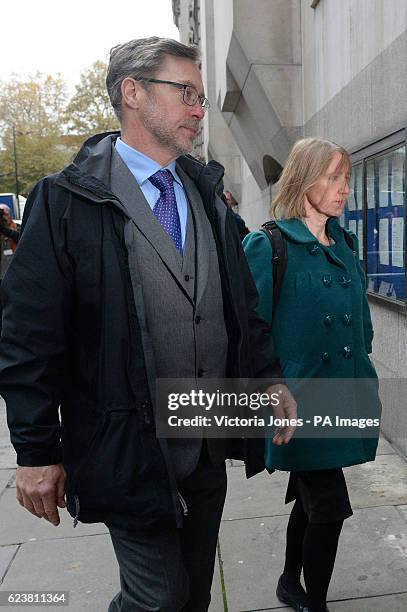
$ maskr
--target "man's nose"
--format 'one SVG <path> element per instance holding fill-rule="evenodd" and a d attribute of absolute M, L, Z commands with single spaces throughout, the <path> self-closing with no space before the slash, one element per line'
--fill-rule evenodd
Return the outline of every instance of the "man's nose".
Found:
<path fill-rule="evenodd" d="M 200 121 L 202 120 L 205 114 L 205 112 L 201 104 L 199 102 L 192 107 L 190 107 L 192 116 L 196 118 Z"/>

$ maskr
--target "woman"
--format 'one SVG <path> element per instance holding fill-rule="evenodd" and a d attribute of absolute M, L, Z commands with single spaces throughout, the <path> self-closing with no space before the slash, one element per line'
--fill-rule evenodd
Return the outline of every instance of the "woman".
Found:
<path fill-rule="evenodd" d="M 348 232 L 348 237 L 337 221 L 343 210 L 349 191 L 350 159 L 345 150 L 333 143 L 316 138 L 299 140 L 292 149 L 279 182 L 279 192 L 272 206 L 272 212 L 287 247 L 287 263 L 277 304 L 273 304 L 272 242 L 264 231 L 253 232 L 245 238 L 244 248 L 259 294 L 258 313 L 271 324 L 277 354 L 285 379 L 297 379 L 298 388 L 310 384 L 308 379 L 364 379 L 370 379 L 370 408 L 374 409 L 375 417 L 380 411 L 376 375 L 369 358 L 373 333 L 366 294 L 364 274 L 355 255 L 359 253 L 356 236 Z M 335 560 L 338 542 L 343 523 L 352 513 L 342 468 L 376 459 L 377 436 L 327 439 L 301 437 L 297 435 L 288 445 L 278 446 L 266 439 L 266 464 L 268 468 L 291 471 L 285 503 L 296 500 L 288 522 L 285 565 L 278 584 L 277 595 L 281 601 L 300 611 L 326 612 L 326 598 Z M 356 384 L 354 396 L 347 396 L 346 409 L 359 410 Z M 315 415 L 323 415 L 327 406 L 311 405 Z M 303 407 L 295 389 L 291 387 L 298 403 L 299 418 Z M 303 569 L 306 593 L 299 581 Z M 337 397 L 332 397 L 333 408 L 339 404 Z"/>

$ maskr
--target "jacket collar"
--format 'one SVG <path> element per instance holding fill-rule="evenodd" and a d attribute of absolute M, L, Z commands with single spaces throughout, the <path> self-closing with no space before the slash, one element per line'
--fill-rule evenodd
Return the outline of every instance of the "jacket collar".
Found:
<path fill-rule="evenodd" d="M 119 130 L 94 135 L 85 142 L 72 163 L 62 171 L 58 182 L 68 188 L 74 186 L 76 191 L 82 189 L 96 196 L 96 200 L 117 199 L 111 191 L 107 183 L 109 179 L 111 165 L 112 147 L 120 134 Z M 206 165 L 189 155 L 182 155 L 176 161 L 177 165 L 195 182 L 201 194 L 207 213 L 211 221 L 216 218 L 216 210 L 213 204 L 215 194 L 223 189 L 222 179 L 225 169 L 213 159 Z"/>
<path fill-rule="evenodd" d="M 276 221 L 276 224 L 285 236 L 294 242 L 304 244 L 318 243 L 317 239 L 309 230 L 302 220 L 298 219 L 284 219 Z M 337 242 L 339 240 L 343 237 L 343 231 L 336 218 L 332 217 L 327 221 L 327 234 Z"/>

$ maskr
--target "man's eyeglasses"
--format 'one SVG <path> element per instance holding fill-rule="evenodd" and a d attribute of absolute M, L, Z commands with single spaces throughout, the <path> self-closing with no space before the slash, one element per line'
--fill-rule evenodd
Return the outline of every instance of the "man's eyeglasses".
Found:
<path fill-rule="evenodd" d="M 171 81 L 151 78 L 145 78 L 141 77 L 134 80 L 162 84 L 168 84 L 182 90 L 182 99 L 185 104 L 189 106 L 195 106 L 198 102 L 205 112 L 210 108 L 210 104 L 208 99 L 204 95 L 199 95 L 197 91 L 193 86 L 186 84 L 179 83 Z"/>

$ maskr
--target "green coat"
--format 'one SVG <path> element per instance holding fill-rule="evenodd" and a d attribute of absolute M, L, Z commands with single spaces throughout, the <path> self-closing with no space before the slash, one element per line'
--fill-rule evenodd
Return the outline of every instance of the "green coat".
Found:
<path fill-rule="evenodd" d="M 368 392 L 374 418 L 381 414 L 376 373 L 368 355 L 372 349 L 373 331 L 365 289 L 364 273 L 344 237 L 343 231 L 337 220 L 332 218 L 327 225 L 327 232 L 336 242 L 330 247 L 322 246 L 299 219 L 277 221 L 277 225 L 286 238 L 288 261 L 273 319 L 272 311 L 273 307 L 272 248 L 269 238 L 261 231 L 251 233 L 244 240 L 244 248 L 251 272 L 259 293 L 258 313 L 271 324 L 276 353 L 279 358 L 284 377 L 288 379 L 364 379 L 357 382 L 362 385 L 370 379 Z M 295 438 L 286 446 L 274 446 L 270 438 L 266 440 L 265 460 L 268 468 L 293 471 L 338 468 L 374 460 L 377 446 L 377 438 L 358 437 L 346 438 Z M 347 386 L 347 398 L 332 397 L 331 414 L 340 414 L 345 402 L 347 415 L 358 416 L 358 391 L 350 394 Z M 324 407 L 312 405 L 313 414 L 324 415 Z M 351 233 L 356 253 L 358 253 L 357 237 Z M 297 396 L 299 416 L 303 407 Z"/>

